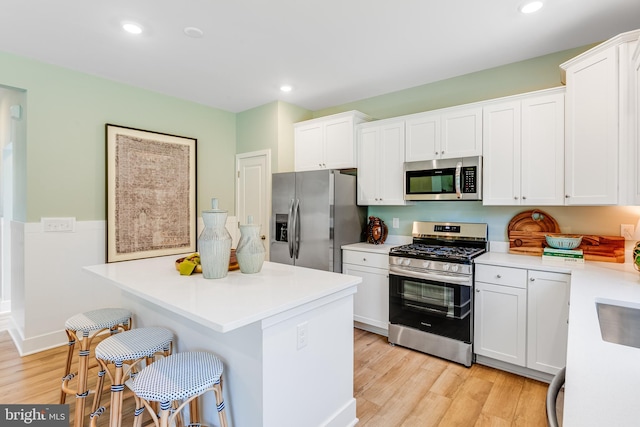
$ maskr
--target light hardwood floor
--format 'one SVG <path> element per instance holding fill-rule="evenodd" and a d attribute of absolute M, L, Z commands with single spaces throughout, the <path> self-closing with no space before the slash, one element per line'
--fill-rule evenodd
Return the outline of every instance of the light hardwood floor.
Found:
<path fill-rule="evenodd" d="M 354 394 L 357 400 L 358 427 L 421 427 L 436 426 L 457 427 L 546 426 L 545 407 L 546 384 L 476 364 L 469 368 L 401 347 L 389 345 L 385 337 L 354 328 Z M 66 345 L 20 358 L 8 332 L 0 330 L 0 402 L 4 404 L 21 403 L 45 404 L 58 402 L 60 381 L 66 353 Z M 69 397 L 70 412 L 73 416 L 74 397 Z M 99 425 L 107 425 L 107 416 L 102 416 Z M 125 412 L 130 412 L 131 407 L 129 402 Z M 130 425 L 129 416 L 123 425 Z"/>
<path fill-rule="evenodd" d="M 357 415 L 360 420 L 358 427 L 424 427 L 435 426 L 458 427 L 547 426 L 545 404 L 547 384 L 477 364 L 469 368 L 401 347 L 389 345 L 385 337 L 354 329 L 354 394 L 357 400 Z"/>

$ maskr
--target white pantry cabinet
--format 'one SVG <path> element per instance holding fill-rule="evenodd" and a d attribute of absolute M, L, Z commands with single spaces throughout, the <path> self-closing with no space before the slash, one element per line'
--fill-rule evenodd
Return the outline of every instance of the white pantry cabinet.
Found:
<path fill-rule="evenodd" d="M 501 266 L 483 265 L 476 265 L 474 332 L 474 350 L 476 354 L 548 374 L 555 374 L 565 365 L 568 333 L 569 295 L 570 275 L 558 273 Z"/>
<path fill-rule="evenodd" d="M 389 311 L 389 284 L 388 255 L 352 249 L 343 249 L 343 273 L 360 277 L 364 280 L 358 286 L 358 290 L 354 297 L 354 320 L 357 326 L 377 333 L 388 334 Z"/>
<path fill-rule="evenodd" d="M 468 106 L 454 107 L 406 116 L 406 141 L 405 146 L 406 152 L 405 157 L 406 161 L 420 161 L 482 155 L 482 107 L 478 105 Z"/>
<path fill-rule="evenodd" d="M 388 119 L 360 124 L 357 128 L 358 171 L 357 198 L 357 205 L 405 205 L 403 181 L 403 172 L 405 132 L 405 123 L 403 119 Z"/>
<path fill-rule="evenodd" d="M 369 116 L 355 110 L 297 123 L 294 126 L 294 153 L 295 171 L 301 171 L 325 169 L 344 169 L 356 167 L 357 163 L 355 137 L 355 126 L 360 123 L 371 120 Z"/>
<path fill-rule="evenodd" d="M 632 154 L 634 161 L 633 169 L 635 172 L 634 177 L 633 200 L 635 201 L 634 205 L 640 205 L 640 123 L 640 40 L 639 38 L 633 57 L 633 68 L 632 79 L 635 86 L 634 108 L 635 118 L 635 125 L 631 132 L 632 132 L 631 138 L 633 147 L 635 147 L 635 153 Z"/>
<path fill-rule="evenodd" d="M 598 205 L 633 204 L 633 182 L 637 172 L 634 157 L 636 140 L 631 136 L 638 115 L 633 111 L 635 107 L 631 101 L 633 94 L 632 62 L 631 57 L 640 34 L 639 30 L 621 34 L 560 65 L 566 85 L 565 188 L 566 205 Z"/>
<path fill-rule="evenodd" d="M 498 99 L 485 105 L 483 111 L 483 205 L 564 205 L 564 87 Z"/>

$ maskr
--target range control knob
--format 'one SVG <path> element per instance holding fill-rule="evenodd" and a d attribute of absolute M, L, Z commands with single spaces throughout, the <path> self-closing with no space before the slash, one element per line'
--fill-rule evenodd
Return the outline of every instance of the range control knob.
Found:
<path fill-rule="evenodd" d="M 411 259 L 407 258 L 403 259 L 403 264 L 407 266 L 409 266 L 411 262 Z"/>
<path fill-rule="evenodd" d="M 425 269 L 429 267 L 430 263 L 430 261 L 423 261 L 422 266 L 422 268 L 426 268 Z"/>
<path fill-rule="evenodd" d="M 450 265 L 446 263 L 442 265 L 442 270 L 445 271 L 449 271 L 450 267 Z"/>
<path fill-rule="evenodd" d="M 451 271 L 453 272 L 457 272 L 459 270 L 459 266 L 456 264 L 455 264 L 451 266 Z"/>

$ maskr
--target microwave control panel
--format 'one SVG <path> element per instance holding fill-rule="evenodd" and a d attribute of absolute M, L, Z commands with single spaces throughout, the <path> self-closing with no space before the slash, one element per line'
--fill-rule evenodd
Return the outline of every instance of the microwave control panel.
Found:
<path fill-rule="evenodd" d="M 462 182 L 461 189 L 462 193 L 477 193 L 477 178 L 476 180 L 477 173 L 477 169 L 474 165 L 470 167 L 462 167 Z"/>

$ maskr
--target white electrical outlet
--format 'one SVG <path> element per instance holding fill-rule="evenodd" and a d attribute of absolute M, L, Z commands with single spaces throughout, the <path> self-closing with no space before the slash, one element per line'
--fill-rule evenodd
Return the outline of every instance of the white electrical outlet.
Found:
<path fill-rule="evenodd" d="M 634 225 L 630 224 L 621 224 L 620 227 L 620 236 L 625 238 L 625 240 L 634 240 L 635 229 Z"/>
<path fill-rule="evenodd" d="M 46 218 L 42 217 L 41 220 L 44 232 L 73 232 L 75 229 L 75 217 L 71 217 L 53 218 L 52 217 Z"/>
<path fill-rule="evenodd" d="M 399 218 L 393 218 L 392 223 L 392 228 L 396 229 L 399 228 Z"/>
<path fill-rule="evenodd" d="M 297 349 L 299 350 L 307 346 L 308 342 L 308 322 L 304 322 L 297 325 Z"/>

